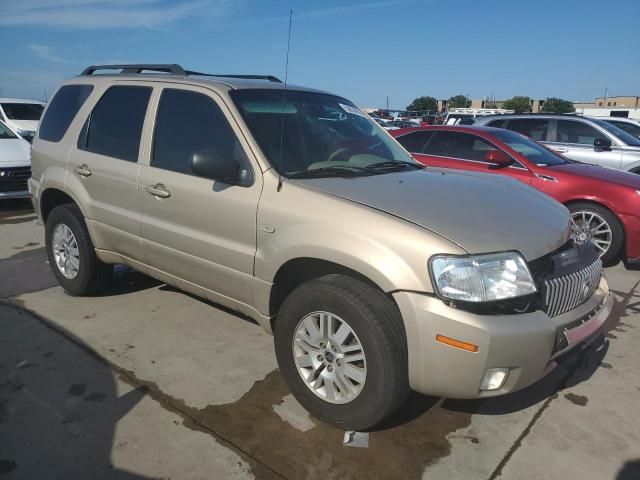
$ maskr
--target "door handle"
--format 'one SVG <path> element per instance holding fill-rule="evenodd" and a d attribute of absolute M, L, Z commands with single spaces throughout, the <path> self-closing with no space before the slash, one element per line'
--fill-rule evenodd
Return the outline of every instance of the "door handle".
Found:
<path fill-rule="evenodd" d="M 145 189 L 148 193 L 158 198 L 167 198 L 171 196 L 171 195 L 170 191 L 166 189 L 163 185 L 159 183 L 153 186 L 146 186 Z"/>
<path fill-rule="evenodd" d="M 92 172 L 86 164 L 82 164 L 82 165 L 74 167 L 74 172 L 83 177 L 88 177 L 92 175 Z"/>
<path fill-rule="evenodd" d="M 568 149 L 560 148 L 551 148 L 554 152 L 559 153 L 567 153 L 568 151 Z"/>

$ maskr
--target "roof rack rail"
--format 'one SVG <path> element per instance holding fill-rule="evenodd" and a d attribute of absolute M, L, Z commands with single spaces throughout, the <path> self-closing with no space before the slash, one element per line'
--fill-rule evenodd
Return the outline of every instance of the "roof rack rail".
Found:
<path fill-rule="evenodd" d="M 122 64 L 118 65 L 95 65 L 87 67 L 81 74 L 80 76 L 91 75 L 100 70 L 121 70 L 120 74 L 139 74 L 146 70 L 149 71 L 168 73 L 181 76 L 186 76 L 187 74 L 181 66 L 176 64 Z"/>
<path fill-rule="evenodd" d="M 97 71 L 106 70 L 120 70 L 119 74 L 140 74 L 144 71 L 150 71 L 155 72 L 168 73 L 179 76 L 201 76 L 225 78 L 251 79 L 260 80 L 266 80 L 271 82 L 282 83 L 280 79 L 272 75 L 231 74 L 210 74 L 187 70 L 176 64 L 121 64 L 119 65 L 93 65 L 88 67 L 82 71 L 81 76 L 94 75 Z"/>
<path fill-rule="evenodd" d="M 265 75 L 243 74 L 211 74 L 192 71 L 186 71 L 186 75 L 203 76 L 225 78 L 250 79 L 261 80 L 267 80 L 271 82 L 280 83 L 284 83 L 279 78 L 272 75 Z"/>

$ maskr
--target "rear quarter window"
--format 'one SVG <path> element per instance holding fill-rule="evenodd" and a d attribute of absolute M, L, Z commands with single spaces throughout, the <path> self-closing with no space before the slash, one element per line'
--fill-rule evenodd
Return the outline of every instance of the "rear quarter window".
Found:
<path fill-rule="evenodd" d="M 52 142 L 59 142 L 64 136 L 71 123 L 93 89 L 93 85 L 68 85 L 60 88 L 52 100 L 48 108 L 40 125 L 39 134 L 40 139 Z"/>

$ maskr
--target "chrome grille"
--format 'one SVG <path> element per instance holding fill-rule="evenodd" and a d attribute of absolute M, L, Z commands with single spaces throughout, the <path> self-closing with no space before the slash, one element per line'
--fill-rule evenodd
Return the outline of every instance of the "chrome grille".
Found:
<path fill-rule="evenodd" d="M 554 317 L 562 314 L 576 307 L 589 299 L 599 285 L 602 271 L 602 261 L 598 258 L 591 264 L 573 273 L 544 280 L 544 288 L 545 310 L 550 317 Z"/>

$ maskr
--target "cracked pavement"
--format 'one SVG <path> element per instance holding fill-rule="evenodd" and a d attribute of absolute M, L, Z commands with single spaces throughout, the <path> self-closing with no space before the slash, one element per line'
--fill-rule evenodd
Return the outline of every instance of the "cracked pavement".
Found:
<path fill-rule="evenodd" d="M 247 318 L 181 292 L 131 270 L 118 267 L 112 287 L 97 297 L 71 298 L 58 287 L 46 261 L 42 232 L 26 202 L 7 202 L 0 206 L 0 477 L 11 479 L 53 478 L 194 479 L 226 478 L 349 479 L 381 478 L 426 479 L 562 479 L 566 478 L 628 480 L 640 478 L 640 371 L 638 367 L 640 336 L 640 273 L 617 266 L 606 271 L 617 302 L 603 341 L 568 359 L 543 380 L 525 390 L 503 397 L 474 401 L 445 400 L 414 394 L 394 417 L 371 433 L 367 449 L 343 447 L 342 433 L 312 418 L 291 396 L 276 367 L 272 338 Z"/>

